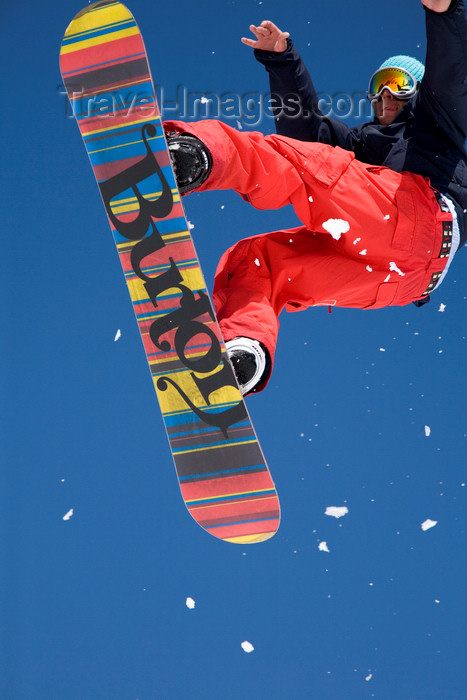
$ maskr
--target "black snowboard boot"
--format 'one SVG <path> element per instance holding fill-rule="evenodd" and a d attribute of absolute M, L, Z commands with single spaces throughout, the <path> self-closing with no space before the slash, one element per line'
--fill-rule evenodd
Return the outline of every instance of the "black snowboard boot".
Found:
<path fill-rule="evenodd" d="M 234 339 L 226 342 L 226 350 L 238 381 L 242 395 L 248 394 L 258 390 L 259 386 L 268 378 L 271 370 L 271 362 L 269 353 L 264 345 L 256 340 L 244 337 L 238 337 Z"/>
<path fill-rule="evenodd" d="M 209 150 L 197 137 L 187 134 L 169 133 L 167 136 L 167 141 L 170 154 L 174 167 L 175 174 L 179 190 L 183 194 L 189 192 L 199 186 L 206 180 L 210 173 L 212 168 L 212 157 Z"/>

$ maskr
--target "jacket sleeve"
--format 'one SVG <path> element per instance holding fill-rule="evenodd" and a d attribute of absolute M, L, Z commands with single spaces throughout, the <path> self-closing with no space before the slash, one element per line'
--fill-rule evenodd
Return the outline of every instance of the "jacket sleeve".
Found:
<path fill-rule="evenodd" d="M 269 75 L 272 111 L 275 119 L 276 130 L 278 134 L 304 141 L 318 141 L 347 149 L 352 150 L 350 131 L 346 125 L 339 120 L 324 116 L 319 108 L 319 99 L 309 73 L 292 41 L 289 39 L 286 51 L 281 53 L 269 51 L 254 50 L 255 58 L 264 65 Z"/>
<path fill-rule="evenodd" d="M 427 49 L 425 74 L 421 84 L 419 105 L 424 119 L 431 118 L 435 123 L 459 149 L 463 150 L 467 134 L 467 26 L 466 9 L 463 0 L 454 0 L 446 13 L 436 13 L 425 8 L 426 14 Z"/>

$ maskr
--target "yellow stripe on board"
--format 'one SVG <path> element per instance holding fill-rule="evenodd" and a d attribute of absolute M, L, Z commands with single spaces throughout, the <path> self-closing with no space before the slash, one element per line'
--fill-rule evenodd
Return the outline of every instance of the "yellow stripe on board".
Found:
<path fill-rule="evenodd" d="M 254 535 L 248 535 L 226 538 L 222 538 L 227 542 L 244 544 L 255 543 L 265 541 L 273 537 L 276 531 L 276 530 L 271 532 L 261 533 Z"/>
<path fill-rule="evenodd" d="M 202 273 L 199 267 L 197 266 L 190 269 L 178 269 L 182 274 L 182 284 L 186 286 L 192 291 L 205 290 L 205 285 Z M 139 278 L 135 274 L 135 278 L 127 279 L 127 283 L 131 298 L 134 301 L 142 301 L 149 300 L 147 292 L 144 286 L 144 282 Z M 162 299 L 166 296 L 170 296 L 174 292 L 167 288 L 167 293 L 161 293 L 158 297 Z"/>
<path fill-rule="evenodd" d="M 139 35 L 139 31 L 137 27 L 130 27 L 130 28 L 107 34 L 92 38 L 82 40 L 61 48 L 61 54 L 66 54 L 104 44 L 117 40 L 132 36 Z"/>
<path fill-rule="evenodd" d="M 161 233 L 161 237 L 164 242 L 176 242 L 176 240 L 185 238 L 190 235 L 187 229 L 183 229 L 172 233 Z M 124 242 L 116 244 L 118 252 L 129 253 L 133 247 L 139 243 L 139 241 L 124 241 Z M 149 269 L 163 271 L 169 269 L 171 263 L 168 263 L 153 267 Z M 176 194 L 178 190 L 172 189 L 172 193 L 174 197 L 174 201 L 177 201 Z M 131 274 L 127 272 L 126 275 Z"/>
<path fill-rule="evenodd" d="M 86 131 L 82 131 L 83 137 L 106 133 L 107 132 L 115 130 L 115 123 L 105 128 L 93 129 Z M 132 121 L 125 122 L 125 127 L 136 125 L 143 123 L 153 123 L 160 120 L 159 114 L 149 119 L 140 118 L 136 120 Z M 156 138 L 160 138 L 160 136 L 155 137 L 151 137 L 147 140 L 150 141 Z"/>
<path fill-rule="evenodd" d="M 190 454 L 198 452 L 203 452 L 218 449 L 226 449 L 227 445 L 223 443 L 219 445 L 215 445 L 208 447 L 194 448 L 182 451 L 176 451 L 175 454 L 176 456 L 184 454 Z M 246 445 L 255 443 L 258 441 L 255 439 L 250 439 L 252 440 L 233 442 L 228 444 L 228 447 L 235 447 L 239 445 Z M 252 494 L 256 492 L 244 492 L 244 495 Z M 240 494 L 229 494 L 229 496 L 242 495 Z M 222 498 L 222 496 L 216 496 L 216 498 Z M 209 506 L 202 506 L 205 507 L 211 507 Z M 264 489 L 261 489 L 262 492 Z M 218 505 L 218 503 L 214 505 Z"/>
<path fill-rule="evenodd" d="M 90 156 L 94 154 L 113 150 L 122 148 L 140 143 L 144 141 L 140 138 L 133 141 L 124 143 L 117 144 L 117 145 L 94 150 L 89 150 L 88 153 Z M 134 124 L 144 123 L 146 124 L 150 122 L 152 118 L 148 119 L 142 118 L 137 121 L 125 124 L 125 128 Z M 161 138 L 161 136 L 156 137 L 148 138 L 148 142 L 155 139 Z M 98 132 L 87 132 L 85 135 L 94 134 Z"/>
<path fill-rule="evenodd" d="M 133 18 L 128 9 L 122 4 L 118 2 L 117 3 L 93 10 L 85 9 L 81 15 L 74 18 L 68 27 L 65 34 L 66 39 L 91 31 L 108 26 L 115 25 Z"/>
<path fill-rule="evenodd" d="M 120 204 L 116 201 L 111 203 L 111 209 L 113 214 L 116 215 L 124 213 L 130 213 L 137 212 L 139 208 L 138 200 L 134 197 L 126 200 L 119 200 L 122 202 L 128 202 L 128 204 Z M 144 198 L 150 201 L 156 201 L 161 196 L 162 192 L 155 192 L 144 195 Z M 177 189 L 172 189 L 174 203 L 178 203 L 180 200 Z M 119 146 L 115 146 L 115 148 L 119 148 Z M 167 236 L 163 236 L 164 240 Z M 134 207 L 138 204 L 137 208 Z M 178 231 L 176 235 L 179 235 Z"/>
<path fill-rule="evenodd" d="M 164 416 L 186 410 L 188 406 L 179 392 L 174 386 L 168 383 L 166 391 L 162 391 L 157 387 L 157 383 L 161 376 L 153 378 L 154 384 L 160 405 L 161 411 Z M 171 373 L 167 376 L 171 380 L 188 396 L 190 400 L 198 409 L 203 410 L 208 407 L 191 376 L 189 369 Z M 226 404 L 237 404 L 241 399 L 241 394 L 238 388 L 228 385 L 213 392 L 210 396 L 211 405 Z M 207 377 L 219 370 L 219 367 L 213 372 L 201 375 L 201 377 Z"/>
<path fill-rule="evenodd" d="M 263 489 L 254 491 L 236 494 L 236 493 L 229 494 L 225 494 L 214 497 L 212 500 L 222 498 L 226 499 L 241 495 L 246 495 L 244 496 L 253 495 L 259 492 L 265 490 Z M 222 503 L 212 503 L 209 505 L 201 505 L 190 507 L 190 512 L 195 511 L 201 509 L 214 508 L 218 508 Z M 270 495 L 263 498 L 254 498 L 255 502 L 269 500 L 272 498 L 276 499 L 275 493 L 272 491 Z M 239 501 L 234 501 L 239 504 L 250 502 L 249 501 L 250 499 L 246 498 Z M 189 508 L 191 502 L 195 502 L 200 499 L 193 499 L 193 501 L 185 501 L 185 502 Z M 225 505 L 231 505 L 230 503 Z"/>

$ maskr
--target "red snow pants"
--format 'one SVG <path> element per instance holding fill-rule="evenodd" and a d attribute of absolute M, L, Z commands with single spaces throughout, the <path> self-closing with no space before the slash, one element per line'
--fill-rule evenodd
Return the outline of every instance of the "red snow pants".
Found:
<path fill-rule="evenodd" d="M 332 306 L 372 309 L 393 305 L 405 305 L 425 295 L 434 273 L 441 273 L 448 258 L 440 258 L 443 235 L 443 221 L 452 221 L 451 214 L 442 212 L 429 182 L 421 176 L 368 165 L 356 159 L 353 152 L 319 143 L 304 142 L 280 136 L 238 131 L 219 121 L 204 120 L 196 123 L 166 122 L 165 130 L 192 133 L 207 145 L 213 157 L 213 169 L 207 180 L 196 190 L 233 189 L 257 209 L 276 209 L 291 203 L 303 226 L 256 236 L 239 241 L 222 256 L 216 273 L 213 296 L 218 318 L 225 340 L 240 336 L 252 337 L 265 344 L 273 360 L 279 325 L 278 317 L 284 307 L 289 311 L 297 311 L 312 306 Z"/>

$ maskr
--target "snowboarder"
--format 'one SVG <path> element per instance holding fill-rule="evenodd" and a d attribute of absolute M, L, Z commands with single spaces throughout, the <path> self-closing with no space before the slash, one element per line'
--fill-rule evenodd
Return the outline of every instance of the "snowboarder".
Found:
<path fill-rule="evenodd" d="M 368 309 L 425 302 L 444 277 L 456 251 L 465 241 L 467 202 L 467 155 L 464 144 L 467 137 L 467 19 L 463 0 L 421 0 L 426 12 L 427 47 L 426 66 L 411 57 L 397 56 L 385 61 L 370 79 L 368 95 L 375 108 L 375 120 L 353 128 L 320 114 L 313 84 L 288 35 L 269 21 L 252 28 L 257 40 L 244 39 L 270 73 L 271 90 L 281 97 L 291 92 L 299 96 L 300 112 L 294 116 L 280 109 L 277 136 L 238 131 L 216 120 L 188 123 L 173 121 L 164 123 L 181 192 L 232 188 L 257 209 L 275 209 L 291 203 L 303 226 L 243 239 L 223 254 L 216 273 L 213 296 L 220 325 L 244 395 L 265 387 L 272 369 L 281 310 L 295 311 L 321 305 Z"/>

